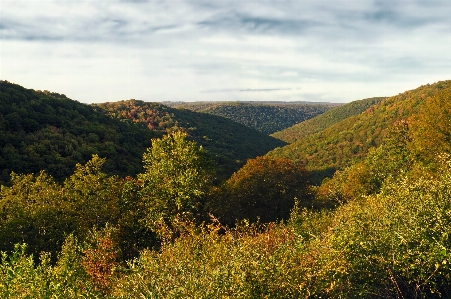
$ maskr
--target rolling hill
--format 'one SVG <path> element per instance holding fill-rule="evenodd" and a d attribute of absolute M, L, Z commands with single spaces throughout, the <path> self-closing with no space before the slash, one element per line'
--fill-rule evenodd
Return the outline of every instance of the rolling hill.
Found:
<path fill-rule="evenodd" d="M 317 122 L 321 123 L 312 130 L 313 134 L 304 135 L 301 131 L 298 135 L 300 139 L 284 137 L 285 140 L 297 140 L 288 145 L 273 150 L 267 154 L 272 157 L 283 157 L 302 162 L 312 173 L 313 180 L 319 184 L 323 178 L 330 176 L 338 169 L 342 169 L 363 158 L 371 147 L 379 145 L 386 131 L 396 122 L 410 117 L 419 111 L 427 99 L 442 89 L 451 87 L 451 81 L 442 81 L 434 84 L 425 85 L 413 90 L 407 91 L 398 95 L 383 99 L 379 98 L 374 101 L 374 105 L 370 106 L 362 113 L 350 116 L 331 125 L 314 119 L 308 121 L 313 123 Z M 316 118 L 335 119 L 341 119 L 333 113 L 347 107 L 346 105 L 329 111 L 330 115 L 321 115 Z M 373 100 L 369 99 L 356 104 L 362 108 L 362 103 L 370 104 Z M 305 125 L 299 124 L 293 130 L 298 129 Z M 314 132 L 323 125 L 324 129 Z M 284 135 L 278 132 L 275 136 Z M 355 105 L 354 102 L 348 105 Z"/>
<path fill-rule="evenodd" d="M 266 134 L 270 134 L 279 131 L 306 120 L 321 114 L 335 106 L 339 106 L 341 104 L 325 103 L 301 102 L 194 102 L 190 103 L 182 102 L 176 102 L 172 103 L 164 103 L 176 108 L 183 108 L 198 112 L 208 113 L 213 115 L 222 116 Z"/>
<path fill-rule="evenodd" d="M 93 153 L 108 158 L 103 168 L 108 174 L 133 175 L 141 170 L 141 155 L 150 144 L 150 139 L 159 136 L 158 133 L 112 119 L 95 111 L 92 107 L 72 100 L 61 94 L 45 91 L 36 91 L 5 81 L 0 81 L 0 167 L 2 171 L 0 175 L 0 182 L 7 182 L 11 171 L 18 173 L 37 173 L 41 170 L 45 170 L 58 180 L 62 180 L 73 172 L 76 163 L 84 163 L 91 159 Z"/>
<path fill-rule="evenodd" d="M 326 112 L 315 117 L 301 122 L 283 130 L 270 134 L 274 137 L 284 141 L 290 143 L 303 138 L 307 136 L 323 130 L 351 116 L 360 114 L 371 106 L 377 104 L 385 98 L 379 97 L 375 98 L 370 98 L 356 101 L 336 107 L 327 111 Z"/>
<path fill-rule="evenodd" d="M 230 175 L 238 169 L 250 158 L 263 155 L 276 147 L 285 145 L 286 143 L 226 118 L 220 116 L 204 113 L 195 112 L 187 109 L 176 109 L 157 103 L 151 103 L 135 100 L 129 100 L 112 103 L 95 104 L 96 109 L 113 118 L 132 123 L 140 124 L 152 130 L 164 132 L 174 130 L 175 128 L 182 129 L 187 132 L 192 139 L 203 146 L 212 156 L 219 166 L 219 171 L 224 178 Z"/>
<path fill-rule="evenodd" d="M 262 155 L 275 147 L 284 145 L 283 141 L 271 137 L 222 117 L 189 111 L 175 109 L 158 104 L 128 101 L 135 106 L 128 106 L 112 104 L 103 105 L 110 107 L 109 111 L 101 109 L 101 105 L 93 106 L 80 103 L 58 93 L 28 89 L 6 81 L 0 81 L 0 183 L 7 183 L 12 171 L 19 173 L 37 173 L 41 170 L 45 170 L 60 181 L 72 173 L 76 163 L 84 163 L 91 159 L 93 153 L 108 159 L 103 168 L 106 173 L 122 176 L 132 176 L 142 171 L 142 154 L 151 144 L 150 140 L 161 136 L 167 132 L 180 129 L 188 132 L 191 137 L 205 147 L 218 166 L 219 177 L 225 178 L 244 164 L 247 159 Z M 142 123 L 138 111 L 140 105 L 146 108 L 145 113 L 146 119 Z"/>

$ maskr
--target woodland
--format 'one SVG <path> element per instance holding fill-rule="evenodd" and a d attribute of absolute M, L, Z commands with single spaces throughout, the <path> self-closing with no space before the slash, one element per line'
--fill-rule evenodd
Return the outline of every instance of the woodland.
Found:
<path fill-rule="evenodd" d="M 257 130 L 265 134 L 271 134 L 292 126 L 321 114 L 332 108 L 341 104 L 325 103 L 301 102 L 167 102 L 166 104 L 172 107 L 188 109 L 193 111 L 207 113 L 224 117 Z"/>
<path fill-rule="evenodd" d="M 82 104 L 56 93 L 28 89 L 6 81 L 0 81 L 0 164 L 1 176 L 0 205 L 0 298 L 451 298 L 451 127 L 451 80 L 428 84 L 392 97 L 364 99 L 335 107 L 326 105 L 320 115 L 314 104 L 304 121 L 269 135 L 217 115 L 134 100 L 91 105 Z M 274 113 L 271 122 L 277 123 L 280 115 Z"/>

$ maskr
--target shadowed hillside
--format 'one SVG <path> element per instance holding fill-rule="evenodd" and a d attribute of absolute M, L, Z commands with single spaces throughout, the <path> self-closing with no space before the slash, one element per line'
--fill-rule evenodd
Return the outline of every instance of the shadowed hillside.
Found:
<path fill-rule="evenodd" d="M 151 103 L 135 100 L 130 100 L 112 103 L 98 104 L 94 107 L 100 108 L 103 113 L 126 122 L 140 124 L 149 128 L 149 129 L 163 132 L 175 130 L 177 128 L 186 131 L 193 140 L 202 145 L 219 165 L 218 171 L 223 178 L 227 177 L 237 170 L 245 163 L 247 159 L 263 155 L 276 147 L 285 145 L 284 142 L 269 136 L 226 118 L 220 116 L 196 112 L 185 109 L 178 109 L 172 108 L 156 103 Z"/>
<path fill-rule="evenodd" d="M 214 115 L 222 116 L 266 134 L 270 134 L 287 128 L 295 124 L 306 120 L 321 114 L 330 109 L 341 104 L 325 103 L 301 102 L 199 102 L 187 103 L 181 102 L 169 103 L 168 101 L 167 105 L 177 108 L 184 108 L 198 112 L 202 112 Z"/>
<path fill-rule="evenodd" d="M 37 173 L 41 170 L 46 170 L 58 180 L 62 180 L 72 173 L 77 163 L 84 163 L 91 159 L 93 153 L 108 158 L 104 166 L 104 171 L 110 174 L 127 175 L 134 175 L 142 170 L 141 156 L 145 149 L 150 146 L 150 138 L 161 136 L 158 132 L 143 129 L 108 117 L 95 111 L 92 107 L 70 99 L 64 95 L 47 91 L 37 91 L 4 81 L 0 81 L 0 156 L 1 182 L 8 182 L 11 170 L 17 173 Z"/>
<path fill-rule="evenodd" d="M 4 183 L 9 181 L 11 172 L 22 173 L 37 173 L 41 170 L 45 170 L 60 182 L 72 173 L 77 163 L 86 163 L 95 154 L 107 159 L 103 167 L 106 173 L 124 177 L 142 172 L 142 154 L 151 144 L 151 139 L 162 136 L 168 132 L 179 130 L 188 132 L 192 139 L 203 145 L 217 164 L 218 174 L 221 178 L 226 178 L 244 164 L 247 159 L 262 155 L 278 146 L 284 146 L 283 142 L 225 118 L 207 114 L 175 109 L 158 104 L 135 101 L 125 101 L 117 103 L 93 106 L 80 103 L 69 98 L 62 94 L 46 91 L 35 91 L 7 81 L 0 81 L 0 182 Z M 108 106 L 108 110 L 99 109 Z"/>

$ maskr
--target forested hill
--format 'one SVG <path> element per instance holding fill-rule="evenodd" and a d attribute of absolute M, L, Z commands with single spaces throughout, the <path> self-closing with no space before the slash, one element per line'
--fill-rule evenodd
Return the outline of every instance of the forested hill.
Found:
<path fill-rule="evenodd" d="M 263 155 L 276 147 L 285 145 L 286 143 L 226 118 L 210 114 L 200 113 L 185 109 L 179 109 L 173 108 L 157 103 L 152 103 L 135 100 L 129 100 L 110 103 L 97 104 L 93 106 L 98 110 L 113 118 L 126 122 L 141 124 L 150 129 L 164 132 L 173 130 L 176 128 L 186 131 L 192 139 L 204 147 L 213 157 L 219 165 L 218 170 L 223 177 L 227 177 L 237 170 L 250 158 Z"/>
<path fill-rule="evenodd" d="M 312 134 L 323 130 L 351 116 L 360 114 L 372 106 L 380 102 L 385 98 L 382 97 L 375 97 L 356 101 L 331 109 L 322 114 L 294 125 L 283 130 L 271 134 L 271 136 L 290 143 L 303 138 Z"/>
<path fill-rule="evenodd" d="M 195 102 L 191 103 L 181 102 L 165 103 L 170 106 L 177 108 L 183 108 L 191 110 L 225 117 L 266 134 L 270 134 L 287 128 L 295 124 L 306 120 L 321 114 L 330 109 L 341 104 L 304 102 Z"/>
<path fill-rule="evenodd" d="M 451 81 L 442 81 L 434 84 L 429 84 L 385 99 L 370 107 L 360 114 L 351 116 L 311 135 L 306 136 L 284 147 L 278 148 L 267 154 L 272 157 L 285 157 L 297 161 L 302 161 L 311 172 L 317 183 L 323 178 L 331 175 L 338 169 L 342 169 L 363 158 L 371 147 L 379 145 L 385 133 L 394 123 L 404 119 L 408 119 L 412 114 L 418 112 L 428 97 L 433 97 L 439 90 L 451 87 Z"/>
<path fill-rule="evenodd" d="M 344 168 L 317 186 L 311 186 L 310 174 L 302 164 L 289 159 L 265 156 L 251 159 L 228 179 L 218 184 L 205 151 L 189 138 L 218 142 L 206 126 L 218 125 L 220 138 L 241 127 L 221 126 L 221 118 L 185 110 L 176 110 L 156 104 L 131 100 L 94 107 L 115 118 L 100 114 L 90 107 L 69 100 L 63 95 L 28 90 L 5 82 L 0 83 L 2 140 L 10 142 L 1 149 L 11 158 L 17 142 L 19 151 L 17 163 L 42 144 L 59 158 L 66 158 L 56 137 L 47 141 L 52 134 L 60 136 L 76 127 L 75 133 L 88 132 L 74 152 L 91 145 L 91 131 L 84 128 L 122 125 L 123 133 L 130 127 L 157 134 L 170 133 L 153 140 L 151 149 L 143 154 L 144 172 L 120 180 L 101 171 L 105 161 L 97 155 L 83 165 L 79 164 L 63 183 L 54 181 L 47 173 L 14 175 L 9 185 L 0 187 L 0 298 L 338 298 L 451 298 L 451 125 L 451 81 L 443 81 L 387 98 L 371 106 L 362 113 L 347 118 L 271 153 L 306 162 L 309 169 Z M 34 140 L 34 135 L 43 137 L 29 146 L 23 141 Z M 100 132 L 94 133 L 100 141 L 107 138 Z M 108 135 L 114 137 L 119 131 L 110 128 Z M 191 135 L 172 130 L 182 127 Z"/>
<path fill-rule="evenodd" d="M 99 108 L 77 102 L 62 94 L 46 91 L 35 91 L 7 81 L 0 81 L 0 184 L 9 181 L 10 173 L 37 173 L 43 169 L 60 181 L 72 173 L 77 163 L 83 164 L 92 158 L 92 153 L 107 158 L 102 170 L 109 174 L 116 174 L 121 176 L 134 175 L 142 171 L 142 154 L 151 144 L 151 138 L 160 137 L 168 131 L 179 129 L 189 132 L 192 137 L 206 148 L 218 165 L 219 175 L 226 177 L 238 169 L 247 159 L 261 155 L 278 146 L 282 146 L 283 142 L 221 117 L 174 109 L 162 105 L 150 104 L 146 109 L 146 126 L 138 121 L 126 121 L 127 118 L 140 119 L 133 109 L 129 107 L 118 108 L 124 115 L 112 117 Z"/>
<path fill-rule="evenodd" d="M 37 91 L 4 81 L 0 81 L 0 183 L 8 182 L 11 171 L 18 173 L 37 173 L 41 170 L 45 170 L 60 181 L 72 173 L 77 163 L 84 163 L 92 158 L 92 154 L 97 154 L 108 159 L 103 168 L 108 174 L 131 175 L 135 174 L 142 170 L 141 156 L 145 149 L 150 146 L 150 138 L 161 136 L 155 132 L 137 127 L 108 117 L 95 111 L 92 107 L 70 99 L 64 95 L 47 91 Z"/>

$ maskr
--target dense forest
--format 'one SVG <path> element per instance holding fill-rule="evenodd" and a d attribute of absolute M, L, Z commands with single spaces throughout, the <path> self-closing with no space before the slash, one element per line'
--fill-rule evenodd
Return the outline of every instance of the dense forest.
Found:
<path fill-rule="evenodd" d="M 330 103 L 296 102 L 175 102 L 166 104 L 178 108 L 182 108 L 214 115 L 222 116 L 244 125 L 257 130 L 265 134 L 270 134 L 290 127 L 296 124 L 321 114 L 330 109 L 340 105 Z"/>
<path fill-rule="evenodd" d="M 365 111 L 370 107 L 382 101 L 384 98 L 379 97 L 377 98 L 372 98 L 361 100 L 351 102 L 342 106 L 336 107 L 318 116 L 308 120 L 300 122 L 290 127 L 280 130 L 271 135 L 274 137 L 290 143 L 308 136 L 323 130 L 345 119 L 355 115 L 358 115 Z"/>
<path fill-rule="evenodd" d="M 60 183 L 72 173 L 77 163 L 83 164 L 91 159 L 93 153 L 107 159 L 102 170 L 111 175 L 133 176 L 142 171 L 141 159 L 145 149 L 149 147 L 151 138 L 160 137 L 174 130 L 185 130 L 191 138 L 206 148 L 210 156 L 217 164 L 219 177 L 223 178 L 227 177 L 240 168 L 248 159 L 264 154 L 275 147 L 285 145 L 281 141 L 224 118 L 183 110 L 173 109 L 159 104 L 134 101 L 125 101 L 115 104 L 106 104 L 101 107 L 108 107 L 107 112 L 98 106 L 87 105 L 72 100 L 63 95 L 47 91 L 37 91 L 4 81 L 0 81 L 0 183 L 8 183 L 11 171 L 18 173 L 37 173 L 44 169 Z"/>
<path fill-rule="evenodd" d="M 150 144 L 150 138 L 162 136 L 156 132 L 141 129 L 108 117 L 94 111 L 92 107 L 71 100 L 64 95 L 47 91 L 36 91 L 5 81 L 0 81 L 0 170 L 0 182 L 8 182 L 11 170 L 17 173 L 37 173 L 41 170 L 45 170 L 60 182 L 72 173 L 77 163 L 84 163 L 91 159 L 93 153 L 108 158 L 103 170 L 110 174 L 127 175 L 135 175 L 142 169 L 141 160 L 138 158 Z"/>
<path fill-rule="evenodd" d="M 180 130 L 186 132 L 190 138 L 205 148 L 212 158 L 217 164 L 217 174 L 223 179 L 227 177 L 244 165 L 247 159 L 262 155 L 275 148 L 287 144 L 282 141 L 267 135 L 223 117 L 207 114 L 195 112 L 185 109 L 174 109 L 158 103 L 149 103 L 137 100 L 127 100 L 118 102 L 98 104 L 92 106 L 98 111 L 115 119 L 118 119 L 124 122 L 143 126 L 153 131 L 164 133 Z"/>
<path fill-rule="evenodd" d="M 308 170 L 312 172 L 315 183 L 320 184 L 323 179 L 331 175 L 337 170 L 341 170 L 364 158 L 367 154 L 370 148 L 380 145 L 388 129 L 396 122 L 407 119 L 421 110 L 427 98 L 441 90 L 448 88 L 451 84 L 450 80 L 435 84 L 422 86 L 414 90 L 407 91 L 393 97 L 385 98 L 368 99 L 356 104 L 352 103 L 327 111 L 328 117 L 318 116 L 322 125 L 318 126 L 315 119 L 308 121 L 307 128 L 312 124 L 314 128 L 322 126 L 326 128 L 300 138 L 291 143 L 287 146 L 278 148 L 268 153 L 268 156 L 287 158 L 301 163 L 306 166 Z M 339 115 L 346 111 L 348 105 L 361 108 L 366 108 L 363 112 L 358 113 L 359 109 L 354 110 L 356 113 L 340 121 L 329 123 L 327 119 L 340 119 Z M 300 124 L 296 126 L 301 128 Z M 279 138 L 282 135 L 278 133 Z"/>
<path fill-rule="evenodd" d="M 45 171 L 33 174 L 11 174 L 11 183 L 0 188 L 0 293 L 3 298 L 405 298 L 451 298 L 451 150 L 449 118 L 451 111 L 451 81 L 442 81 L 375 102 L 363 112 L 349 117 L 286 146 L 295 152 L 294 158 L 269 155 L 248 159 L 245 165 L 221 183 L 215 180 L 217 167 L 206 149 L 190 137 L 186 130 L 175 130 L 154 138 L 142 155 L 142 170 L 134 176 L 121 177 L 103 172 L 108 159 L 95 155 L 85 163 L 78 163 L 72 173 L 62 181 L 57 181 Z M 293 144 L 308 138 L 318 141 L 321 132 L 324 139 L 353 143 L 350 132 L 368 143 L 368 148 L 353 159 L 345 159 L 339 170 L 318 185 L 312 184 L 310 167 L 301 159 L 303 147 L 292 148 Z M 339 143 L 326 143 L 332 156 Z"/>

